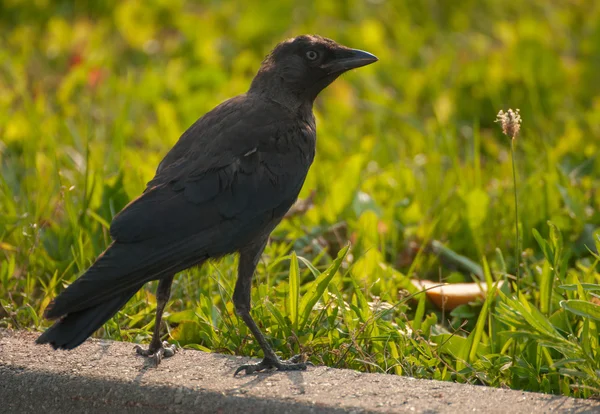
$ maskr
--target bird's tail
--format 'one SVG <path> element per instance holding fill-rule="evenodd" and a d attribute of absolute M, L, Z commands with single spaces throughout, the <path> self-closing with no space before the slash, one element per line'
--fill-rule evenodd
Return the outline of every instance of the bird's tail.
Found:
<path fill-rule="evenodd" d="M 162 245 L 160 241 L 141 243 L 123 243 L 113 242 L 88 270 L 49 304 L 44 313 L 47 319 L 57 319 L 56 323 L 37 339 L 37 343 L 49 343 L 56 349 L 72 349 L 80 344 L 109 319 L 148 281 L 157 280 L 175 273 L 202 261 L 198 259 L 179 260 L 177 256 L 173 257 L 173 250 L 180 248 L 191 258 L 195 252 L 194 245 L 185 239 L 170 244 L 168 249 L 157 249 Z"/>
<path fill-rule="evenodd" d="M 141 287 L 141 285 L 134 289 L 126 291 L 117 296 L 106 301 L 85 309 L 68 314 L 59 320 L 51 327 L 44 332 L 36 341 L 37 344 L 43 344 L 48 343 L 55 349 L 73 349 L 82 343 L 115 314 Z"/>

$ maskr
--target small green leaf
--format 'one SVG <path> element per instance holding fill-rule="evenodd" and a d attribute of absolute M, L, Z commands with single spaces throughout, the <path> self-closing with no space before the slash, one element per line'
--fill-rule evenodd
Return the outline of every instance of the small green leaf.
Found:
<path fill-rule="evenodd" d="M 542 264 L 542 269 L 540 273 L 539 280 L 539 296 L 540 310 L 543 314 L 548 315 L 552 313 L 552 298 L 554 279 L 554 274 L 551 270 L 551 264 L 547 261 Z"/>
<path fill-rule="evenodd" d="M 554 255 L 551 248 L 550 247 L 549 243 L 540 235 L 538 231 L 534 228 L 532 231 L 533 235 L 541 249 L 547 261 L 553 264 L 554 262 Z"/>
<path fill-rule="evenodd" d="M 352 281 L 354 289 L 354 296 L 356 299 L 357 308 L 356 306 L 356 312 L 362 322 L 366 322 L 372 315 L 372 313 L 367 300 L 360 287 L 353 277 Z"/>
<path fill-rule="evenodd" d="M 172 323 L 180 323 L 186 321 L 193 321 L 197 319 L 195 312 L 195 309 L 187 309 L 182 311 L 181 311 L 169 314 L 169 315 L 165 317 L 165 319 Z"/>
<path fill-rule="evenodd" d="M 556 225 L 553 222 L 549 221 L 547 223 L 550 229 L 550 239 L 554 248 L 554 252 L 558 254 L 558 253 L 562 251 L 563 247 L 563 240 L 562 235 L 560 231 Z"/>
<path fill-rule="evenodd" d="M 418 331 L 421 329 L 421 326 L 425 312 L 426 299 L 427 297 L 425 292 L 419 293 L 419 298 L 417 308 L 415 312 L 415 315 L 413 320 L 412 325 L 413 330 Z"/>
<path fill-rule="evenodd" d="M 298 259 L 300 261 L 309 269 L 315 278 L 319 277 L 319 276 L 321 273 L 310 261 L 305 258 L 301 256 L 299 256 Z"/>
<path fill-rule="evenodd" d="M 485 257 L 483 257 L 483 262 L 484 272 L 488 285 L 488 292 L 484 304 L 476 322 L 476 326 L 469 336 L 470 343 L 469 360 L 471 362 L 475 361 L 477 357 L 478 349 L 481 344 L 482 339 L 487 320 L 487 316 L 492 302 L 495 300 L 497 285 L 493 283 L 491 272 L 487 261 Z"/>
<path fill-rule="evenodd" d="M 427 338 L 429 337 L 431 330 L 431 328 L 435 326 L 438 322 L 438 319 L 435 313 L 434 314 L 433 312 L 428 315 L 425 318 L 421 325 L 421 330 L 424 337 Z"/>
<path fill-rule="evenodd" d="M 561 289 L 569 291 L 577 291 L 579 286 L 585 291 L 600 291 L 600 284 L 584 283 L 580 283 L 582 284 L 568 284 L 557 286 Z"/>
<path fill-rule="evenodd" d="M 309 319 L 310 313 L 315 305 L 321 297 L 338 270 L 349 249 L 349 245 L 338 252 L 337 258 L 333 261 L 331 265 L 312 282 L 310 284 L 300 303 L 300 310 L 301 318 L 300 329 L 303 330 Z"/>
<path fill-rule="evenodd" d="M 594 319 L 600 322 L 600 306 L 590 302 L 582 300 L 564 300 L 560 302 L 560 306 L 565 309 L 577 315 L 588 318 Z"/>

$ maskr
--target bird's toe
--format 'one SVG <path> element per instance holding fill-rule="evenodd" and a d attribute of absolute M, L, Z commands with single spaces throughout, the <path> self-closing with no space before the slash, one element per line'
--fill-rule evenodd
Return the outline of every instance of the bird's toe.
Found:
<path fill-rule="evenodd" d="M 177 348 L 175 344 L 170 344 L 166 341 L 163 342 L 164 357 L 166 358 L 174 356 L 177 350 Z"/>
<path fill-rule="evenodd" d="M 282 371 L 298 371 L 303 370 L 301 371 L 307 370 L 308 365 L 309 366 L 313 366 L 315 365 L 310 362 L 291 362 L 292 359 L 286 361 L 282 361 L 278 367 L 277 366 L 277 370 Z"/>
<path fill-rule="evenodd" d="M 234 374 L 236 377 L 240 372 L 244 371 L 246 375 L 267 370 L 275 369 L 279 371 L 295 371 L 306 370 L 308 366 L 315 366 L 310 362 L 298 362 L 302 359 L 301 355 L 296 355 L 288 360 L 283 361 L 279 360 L 274 361 L 266 358 L 260 362 L 255 364 L 245 364 L 237 368 Z"/>
<path fill-rule="evenodd" d="M 175 354 L 176 350 L 176 345 L 164 341 L 160 346 L 156 347 L 151 346 L 147 349 L 143 348 L 139 345 L 135 346 L 136 353 L 146 357 L 156 365 L 159 365 L 163 358 L 171 357 Z"/>
<path fill-rule="evenodd" d="M 134 348 L 135 350 L 138 355 L 147 356 L 151 355 L 152 353 L 149 348 L 147 349 L 145 349 L 139 345 L 136 345 Z"/>

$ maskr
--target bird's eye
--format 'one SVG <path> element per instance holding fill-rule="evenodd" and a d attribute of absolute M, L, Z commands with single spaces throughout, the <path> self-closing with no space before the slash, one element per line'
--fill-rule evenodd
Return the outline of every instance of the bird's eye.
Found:
<path fill-rule="evenodd" d="M 317 52 L 313 50 L 310 50 L 306 52 L 306 56 L 308 60 L 313 61 L 317 59 L 318 58 L 318 54 Z"/>

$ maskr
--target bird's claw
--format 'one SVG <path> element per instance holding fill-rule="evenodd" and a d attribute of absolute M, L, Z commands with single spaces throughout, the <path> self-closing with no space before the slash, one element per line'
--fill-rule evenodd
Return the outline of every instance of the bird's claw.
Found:
<path fill-rule="evenodd" d="M 140 345 L 136 345 L 134 349 L 136 350 L 137 354 L 148 357 L 150 360 L 154 361 L 155 365 L 159 365 L 163 358 L 167 358 L 173 356 L 176 352 L 176 345 L 170 344 L 165 340 L 158 348 L 154 348 L 151 346 L 147 349 L 142 348 Z"/>
<path fill-rule="evenodd" d="M 308 366 L 315 366 L 310 362 L 299 362 L 301 359 L 301 355 L 296 355 L 287 360 L 282 361 L 265 358 L 260 362 L 255 364 L 245 364 L 237 368 L 234 374 L 234 376 L 243 371 L 247 375 L 267 370 L 274 369 L 281 371 L 293 371 L 306 370 Z"/>

